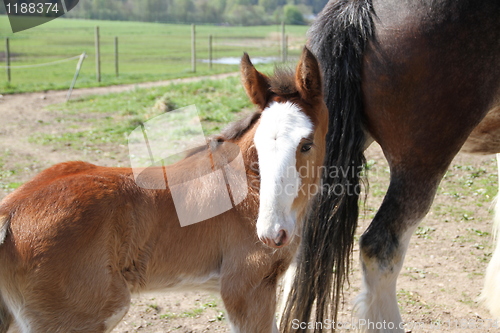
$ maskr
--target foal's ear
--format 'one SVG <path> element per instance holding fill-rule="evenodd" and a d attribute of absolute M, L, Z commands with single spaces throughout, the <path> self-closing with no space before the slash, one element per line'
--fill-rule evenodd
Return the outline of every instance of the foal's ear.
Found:
<path fill-rule="evenodd" d="M 317 98 L 322 98 L 323 94 L 323 90 L 321 73 L 317 59 L 307 47 L 304 47 L 300 60 L 297 66 L 295 79 L 296 81 L 296 85 L 302 98 L 306 100 L 309 100 Z"/>
<path fill-rule="evenodd" d="M 256 104 L 262 110 L 267 106 L 269 98 L 271 94 L 270 89 L 269 80 L 267 76 L 257 71 L 253 65 L 247 53 L 244 54 L 241 60 L 241 72 L 242 82 L 248 96 L 254 104 Z"/>

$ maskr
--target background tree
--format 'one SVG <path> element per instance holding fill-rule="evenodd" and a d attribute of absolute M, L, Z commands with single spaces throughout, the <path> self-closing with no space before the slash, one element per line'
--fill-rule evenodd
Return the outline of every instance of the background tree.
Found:
<path fill-rule="evenodd" d="M 301 25 L 305 24 L 304 18 L 302 13 L 298 8 L 297 6 L 293 5 L 287 5 L 283 7 L 284 16 L 284 20 L 285 24 L 297 25 Z"/>
<path fill-rule="evenodd" d="M 64 16 L 91 19 L 124 20 L 181 23 L 207 23 L 245 25 L 278 24 L 284 20 L 288 24 L 306 24 L 313 14 L 317 14 L 326 4 L 328 0 L 80 0 L 79 4 L 70 12 Z M 0 10 L 5 11 L 4 5 L 0 5 Z"/>

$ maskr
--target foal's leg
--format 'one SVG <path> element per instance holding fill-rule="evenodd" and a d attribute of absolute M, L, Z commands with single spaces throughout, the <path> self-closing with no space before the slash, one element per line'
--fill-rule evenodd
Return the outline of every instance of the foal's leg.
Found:
<path fill-rule="evenodd" d="M 58 292 L 50 291 L 50 286 L 43 285 L 35 286 L 33 290 L 25 293 L 15 302 L 20 311 L 14 314 L 15 320 L 20 333 L 63 332 L 96 333 L 109 333 L 120 321 L 128 310 L 130 302 L 130 293 L 127 285 L 119 274 L 112 275 L 105 272 L 105 267 L 79 279 L 74 279 L 67 284 L 68 293 L 64 296 Z"/>
<path fill-rule="evenodd" d="M 395 166 L 391 170 L 391 181 L 388 191 L 380 208 L 373 221 L 360 239 L 360 260 L 362 264 L 363 276 L 363 289 L 356 301 L 357 316 L 361 319 L 358 323 L 361 330 L 371 332 L 405 332 L 396 299 L 396 283 L 398 275 L 401 270 L 410 239 L 416 227 L 429 210 L 443 171 L 410 170 L 400 171 Z"/>
<path fill-rule="evenodd" d="M 485 304 L 495 318 L 500 318 L 500 189 L 496 200 L 497 200 L 495 209 L 494 228 L 493 227 L 496 244 L 494 253 L 486 271 L 485 282 L 481 298 L 484 300 Z M 497 160 L 499 171 L 499 180 L 500 178 L 500 154 L 497 154 Z"/>
<path fill-rule="evenodd" d="M 290 294 L 292 287 L 297 268 L 297 259 L 294 259 L 288 268 L 283 278 L 281 279 L 280 284 L 278 291 L 278 296 L 279 294 L 278 301 L 277 312 L 278 314 L 277 321 L 281 323 L 281 317 L 285 309 L 286 303 L 287 303 L 287 299 Z"/>
<path fill-rule="evenodd" d="M 221 284 L 221 295 L 228 315 L 232 333 L 278 333 L 275 315 L 277 280 L 272 277 L 263 279 L 259 281 L 253 281 L 245 276 L 245 271 L 239 273 L 222 279 Z"/>

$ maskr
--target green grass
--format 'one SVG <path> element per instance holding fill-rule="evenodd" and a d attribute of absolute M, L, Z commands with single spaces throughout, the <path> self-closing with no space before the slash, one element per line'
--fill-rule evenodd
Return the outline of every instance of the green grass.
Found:
<path fill-rule="evenodd" d="M 203 308 L 194 308 L 196 309 L 189 310 L 178 314 L 169 312 L 165 314 L 160 315 L 160 319 L 168 319 L 187 318 L 195 318 L 199 316 L 203 313 L 205 309 Z"/>
<path fill-rule="evenodd" d="M 8 150 L 1 153 L 0 154 L 0 188 L 1 188 L 8 191 L 15 189 L 22 185 L 22 183 L 20 182 L 9 182 L 9 179 L 13 176 L 19 171 L 15 169 L 9 169 L 5 167 L 6 160 L 10 157 L 11 153 Z"/>
<path fill-rule="evenodd" d="M 45 63 L 77 55 L 85 51 L 88 56 L 84 62 L 76 87 L 84 87 L 148 81 L 233 71 L 237 70 L 238 66 L 214 64 L 212 71 L 206 63 L 197 62 L 197 74 L 191 71 L 191 25 L 133 22 L 85 20 L 60 18 L 34 28 L 12 34 L 7 16 L 0 16 L 0 52 L 3 52 L 5 37 L 9 37 L 12 57 L 11 65 L 25 65 Z M 251 57 L 264 56 L 279 57 L 279 26 L 231 27 L 200 25 L 197 29 L 197 59 L 208 59 L 208 35 L 214 35 L 213 58 L 232 57 L 239 57 L 247 51 Z M 7 78 L 2 68 L 0 79 L 0 93 L 7 93 L 54 89 L 67 89 L 73 77 L 77 60 L 51 66 L 26 69 L 12 69 L 12 82 L 7 84 Z M 306 43 L 306 26 L 286 26 L 289 37 L 289 54 L 291 58 L 298 56 L 302 46 Z M 100 26 L 102 83 L 97 83 L 95 77 L 95 65 L 94 30 L 96 25 Z M 119 36 L 119 58 L 120 76 L 116 79 L 114 65 L 114 36 Z"/>
<path fill-rule="evenodd" d="M 157 304 L 149 304 L 148 307 L 157 312 L 161 309 L 160 308 Z"/>
<path fill-rule="evenodd" d="M 202 305 L 198 304 L 195 308 L 178 313 L 167 312 L 167 313 L 160 315 L 160 318 L 170 320 L 168 319 L 189 318 L 195 318 L 200 316 L 204 313 L 207 308 L 213 308 L 216 310 L 218 310 L 215 301 L 212 301 Z M 218 315 L 214 318 L 209 320 L 209 322 L 220 321 L 224 320 L 224 312 L 218 311 Z"/>
<path fill-rule="evenodd" d="M 446 191 L 443 190 L 443 186 L 440 186 L 440 192 L 459 201 L 468 197 L 471 193 L 479 207 L 486 203 L 490 203 L 492 199 L 496 196 L 498 189 L 497 175 L 493 173 L 488 173 L 484 167 L 476 167 L 468 165 L 464 166 L 458 165 L 453 165 L 447 173 L 445 174 L 444 179 L 446 181 L 447 187 Z M 463 219 L 467 219 L 466 215 Z"/>
<path fill-rule="evenodd" d="M 437 229 L 435 228 L 422 226 L 418 226 L 416 232 L 415 230 L 415 235 L 419 238 L 427 239 L 431 239 L 431 234 Z"/>
<path fill-rule="evenodd" d="M 62 114 L 57 120 L 66 131 L 60 133 L 35 133 L 29 140 L 33 142 L 50 145 L 54 147 L 69 146 L 78 150 L 87 150 L 100 149 L 102 145 L 126 145 L 128 136 L 132 130 L 148 120 L 163 113 L 167 110 L 172 110 L 193 104 L 197 106 L 205 134 L 208 135 L 219 132 L 226 124 L 234 119 L 237 113 L 252 106 L 238 78 L 232 77 L 221 80 L 208 80 L 192 83 L 178 84 L 148 89 L 137 89 L 133 91 L 99 96 L 90 96 L 78 99 L 65 103 L 52 106 L 53 110 Z"/>
<path fill-rule="evenodd" d="M 398 305 L 399 303 L 400 310 L 404 310 L 408 305 L 419 306 L 429 310 L 430 306 L 423 301 L 418 293 L 410 291 L 403 289 L 401 289 L 397 291 L 398 301 Z"/>

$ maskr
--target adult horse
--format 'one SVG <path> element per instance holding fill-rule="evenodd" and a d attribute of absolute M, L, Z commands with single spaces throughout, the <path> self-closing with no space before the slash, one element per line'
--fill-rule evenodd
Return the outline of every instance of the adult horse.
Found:
<path fill-rule="evenodd" d="M 363 275 L 363 289 L 356 302 L 358 316 L 374 326 L 359 328 L 371 331 L 402 331 L 400 315 L 396 298 L 396 280 L 402 266 L 411 235 L 430 208 L 438 185 L 453 158 L 462 147 L 469 152 L 485 154 L 500 152 L 500 17 L 500 2 L 496 0 L 475 1 L 471 0 L 332 0 L 326 6 L 309 31 L 310 46 L 320 62 L 324 74 L 326 102 L 330 113 L 330 127 L 327 139 L 326 171 L 323 178 L 325 190 L 322 194 L 318 207 L 309 219 L 304 229 L 303 246 L 295 280 L 282 322 L 285 332 L 295 330 L 292 319 L 307 323 L 312 318 L 319 322 L 335 318 L 349 265 L 354 233 L 357 225 L 360 172 L 364 163 L 363 150 L 374 140 L 379 143 L 390 166 L 390 185 L 382 204 L 373 220 L 360 239 L 360 257 Z M 500 317 L 500 254 L 497 250 L 488 269 L 484 295 L 486 303 L 495 316 Z M 321 325 L 316 325 L 316 331 L 321 331 Z M 391 323 L 381 328 L 383 322 Z"/>
<path fill-rule="evenodd" d="M 328 112 L 323 100 L 321 79 L 317 60 L 305 48 L 295 74 L 282 71 L 269 78 L 256 70 L 246 54 L 242 60 L 242 79 L 248 95 L 259 111 L 244 120 L 237 122 L 177 163 L 167 167 L 149 167 L 135 177 L 133 169 L 101 167 L 82 162 L 61 163 L 45 170 L 0 202 L 0 332 L 4 333 L 15 326 L 22 333 L 110 332 L 129 309 L 131 293 L 168 289 L 198 288 L 220 291 L 233 332 L 277 332 L 275 321 L 276 284 L 294 257 L 300 238 L 293 235 L 299 230 L 310 200 L 317 190 L 320 178 L 319 173 L 324 157 Z M 209 210 L 224 204 L 224 197 L 231 209 L 203 221 L 182 227 L 179 207 L 199 217 L 201 209 Z"/>

